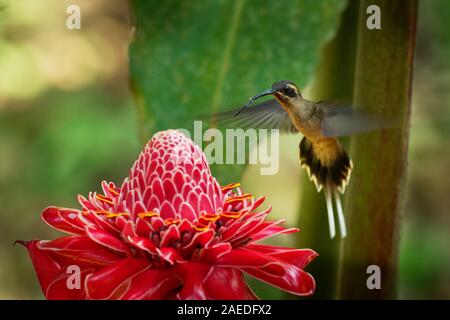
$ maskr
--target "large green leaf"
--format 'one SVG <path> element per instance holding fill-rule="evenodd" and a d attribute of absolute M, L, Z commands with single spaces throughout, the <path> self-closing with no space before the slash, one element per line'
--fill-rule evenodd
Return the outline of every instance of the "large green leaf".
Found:
<path fill-rule="evenodd" d="M 139 112 L 142 134 L 147 139 L 155 131 L 171 128 L 184 128 L 191 130 L 194 120 L 200 115 L 206 115 L 240 105 L 253 95 L 269 87 L 275 80 L 292 79 L 302 88 L 310 81 L 319 58 L 319 50 L 334 33 L 338 23 L 339 14 L 347 1 L 287 0 L 283 1 L 263 0 L 222 0 L 212 1 L 198 0 L 136 1 L 134 5 L 137 27 L 135 39 L 130 48 L 131 76 Z M 244 166 L 223 165 L 218 175 L 224 183 L 238 178 Z"/>

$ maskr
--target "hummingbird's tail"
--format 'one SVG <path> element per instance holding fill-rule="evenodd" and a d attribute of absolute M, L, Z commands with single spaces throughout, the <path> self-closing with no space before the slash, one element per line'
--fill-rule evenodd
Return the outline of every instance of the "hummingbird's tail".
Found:
<path fill-rule="evenodd" d="M 352 162 L 342 146 L 336 138 L 325 138 L 317 140 L 313 142 L 304 136 L 300 144 L 300 158 L 301 166 L 306 169 L 310 180 L 314 182 L 319 193 L 323 187 L 327 206 L 330 233 L 330 237 L 334 238 L 336 232 L 332 202 L 333 196 L 336 205 L 341 235 L 344 239 L 346 235 L 346 227 L 340 197 L 340 193 L 344 193 L 345 188 L 349 181 L 352 169 Z"/>

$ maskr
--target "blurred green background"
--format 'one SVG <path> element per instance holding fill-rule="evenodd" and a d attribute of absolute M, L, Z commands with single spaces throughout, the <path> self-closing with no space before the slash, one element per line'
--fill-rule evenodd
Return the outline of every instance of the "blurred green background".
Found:
<path fill-rule="evenodd" d="M 140 151 L 142 140 L 138 131 L 138 117 L 129 86 L 128 45 L 133 36 L 133 23 L 128 0 L 84 0 L 72 1 L 50 0 L 0 0 L 0 299 L 41 299 L 42 295 L 26 250 L 12 245 L 16 239 L 48 239 L 59 235 L 41 222 L 40 213 L 47 205 L 77 207 L 76 195 L 100 189 L 100 180 L 105 179 L 120 183 Z M 420 1 L 417 53 L 413 95 L 413 109 L 409 156 L 407 199 L 402 220 L 400 255 L 400 298 L 450 299 L 450 182 L 449 178 L 450 150 L 449 140 L 450 116 L 450 2 L 443 0 Z M 272 219 L 286 217 L 288 225 L 295 225 L 300 189 L 300 178 L 293 178 L 293 174 L 301 175 L 296 153 L 299 137 L 289 136 L 282 139 L 280 172 L 274 176 L 260 176 L 258 165 L 248 166 L 242 182 L 244 189 L 258 195 L 266 195 L 268 204 L 273 205 Z M 70 31 L 65 27 L 66 9 L 69 4 L 79 4 L 82 9 L 82 29 Z M 283 185 L 283 190 L 271 186 Z"/>

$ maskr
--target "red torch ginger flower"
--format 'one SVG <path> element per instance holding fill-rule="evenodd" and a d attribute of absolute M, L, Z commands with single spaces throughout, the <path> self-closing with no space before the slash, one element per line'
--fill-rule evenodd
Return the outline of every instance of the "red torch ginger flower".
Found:
<path fill-rule="evenodd" d="M 220 186 L 211 173 L 203 153 L 192 141 L 177 131 L 171 130 L 156 134 L 146 146 L 120 188 L 111 183 L 102 182 L 103 194 L 92 193 L 86 198 L 78 196 L 82 210 L 52 207 L 46 208 L 42 214 L 43 220 L 52 227 L 69 235 L 50 241 L 43 240 L 21 241 L 28 249 L 43 291 L 47 299 L 252 299 L 257 298 L 244 281 L 243 272 L 281 289 L 299 295 L 308 295 L 314 293 L 315 285 L 313 277 L 302 269 L 318 254 L 309 249 L 296 249 L 254 243 L 277 234 L 296 232 L 294 228 L 288 229 L 280 225 L 283 221 L 272 222 L 264 220 L 271 209 L 256 211 L 265 198 L 254 199 L 250 194 L 240 192 L 239 184 Z M 72 273 L 67 270 L 71 266 L 78 266 L 81 285 L 77 288 L 68 285 Z"/>

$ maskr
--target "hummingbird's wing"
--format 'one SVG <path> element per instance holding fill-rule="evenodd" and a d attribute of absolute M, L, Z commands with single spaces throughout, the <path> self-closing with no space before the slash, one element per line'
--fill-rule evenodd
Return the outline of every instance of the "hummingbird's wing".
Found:
<path fill-rule="evenodd" d="M 330 105 L 324 102 L 319 102 L 317 106 L 322 110 L 323 114 L 322 132 L 324 136 L 329 137 L 349 136 L 355 134 L 362 133 L 389 128 L 394 126 L 393 122 L 374 115 L 355 110 L 350 106 L 338 106 Z"/>
<path fill-rule="evenodd" d="M 238 109 L 212 115 L 211 121 L 218 123 L 220 127 L 231 128 L 240 128 L 244 129 L 253 128 L 257 129 L 261 128 L 270 129 L 278 129 L 282 132 L 287 133 L 293 133 L 297 132 L 288 115 L 275 99 L 270 99 L 259 104 L 255 104 L 246 108 L 239 113 L 239 115 L 235 116 Z"/>

